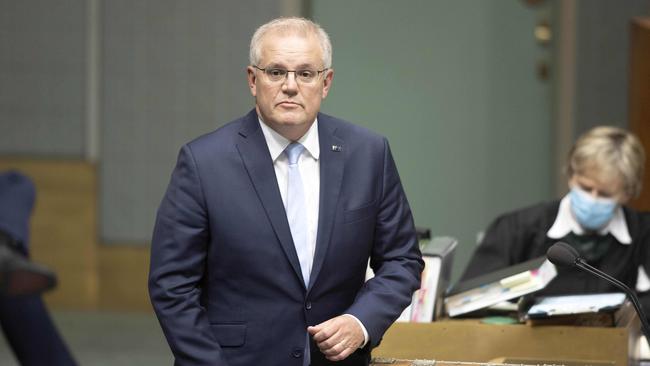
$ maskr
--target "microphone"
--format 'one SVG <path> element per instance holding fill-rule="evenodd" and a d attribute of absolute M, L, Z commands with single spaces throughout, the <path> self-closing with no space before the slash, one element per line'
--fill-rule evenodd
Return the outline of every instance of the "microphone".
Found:
<path fill-rule="evenodd" d="M 650 327 L 645 312 L 641 306 L 638 298 L 634 291 L 620 281 L 588 264 L 585 260 L 581 258 L 577 250 L 568 244 L 563 242 L 557 242 L 548 249 L 547 254 L 547 259 L 552 263 L 559 266 L 570 267 L 576 267 L 600 278 L 612 284 L 622 290 L 630 299 L 640 319 L 643 333 L 650 345 Z"/>

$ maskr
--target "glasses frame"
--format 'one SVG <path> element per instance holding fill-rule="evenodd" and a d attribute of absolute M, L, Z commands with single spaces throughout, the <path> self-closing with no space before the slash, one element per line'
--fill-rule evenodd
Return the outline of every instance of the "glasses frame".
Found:
<path fill-rule="evenodd" d="M 321 70 L 312 70 L 306 69 L 290 70 L 278 67 L 268 68 L 262 68 L 256 65 L 250 65 L 254 68 L 263 72 L 269 80 L 270 82 L 275 83 L 284 83 L 288 78 L 290 73 L 294 73 L 294 80 L 302 84 L 310 85 L 314 82 L 319 78 L 321 74 L 330 69 L 329 68 L 325 68 Z M 297 76 L 299 71 L 313 71 L 317 73 L 317 74 L 312 81 L 303 81 Z M 266 70 L 284 70 L 287 72 L 282 79 L 276 80 L 272 80 Z"/>

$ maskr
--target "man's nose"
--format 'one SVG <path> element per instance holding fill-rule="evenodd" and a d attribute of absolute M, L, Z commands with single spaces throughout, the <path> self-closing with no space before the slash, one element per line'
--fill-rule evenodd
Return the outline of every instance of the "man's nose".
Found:
<path fill-rule="evenodd" d="M 283 91 L 286 93 L 291 94 L 295 94 L 297 91 L 298 86 L 297 84 L 296 75 L 295 71 L 288 71 L 282 86 Z"/>

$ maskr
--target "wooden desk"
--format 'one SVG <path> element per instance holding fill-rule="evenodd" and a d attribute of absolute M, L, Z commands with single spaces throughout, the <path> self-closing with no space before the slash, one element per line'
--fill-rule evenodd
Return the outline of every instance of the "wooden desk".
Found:
<path fill-rule="evenodd" d="M 453 361 L 487 362 L 500 358 L 509 358 L 551 361 L 591 360 L 623 366 L 637 363 L 638 355 L 636 348 L 639 331 L 638 317 L 623 327 L 529 326 L 521 324 L 505 325 L 483 324 L 476 320 L 447 320 L 431 323 L 395 323 L 386 333 L 379 347 L 373 350 L 372 357 L 406 359 L 427 359 Z"/>

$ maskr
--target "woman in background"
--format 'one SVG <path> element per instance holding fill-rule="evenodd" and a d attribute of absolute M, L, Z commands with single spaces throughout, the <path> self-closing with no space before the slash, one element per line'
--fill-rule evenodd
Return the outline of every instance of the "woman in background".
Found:
<path fill-rule="evenodd" d="M 650 273 L 650 218 L 626 206 L 629 201 L 641 193 L 645 156 L 642 145 L 634 135 L 623 129 L 612 127 L 596 127 L 582 135 L 571 149 L 567 166 L 569 193 L 560 200 L 539 204 L 500 216 L 489 227 L 469 263 L 461 280 L 468 279 L 545 255 L 549 247 L 560 240 L 572 245 L 588 263 L 618 279 L 633 289 L 637 283 L 639 268 L 644 268 L 646 273 Z M 575 268 L 558 268 L 558 275 L 539 295 L 555 295 L 618 292 L 617 288 L 605 281 Z M 650 314 L 650 296 L 641 300 L 646 311 Z"/>

